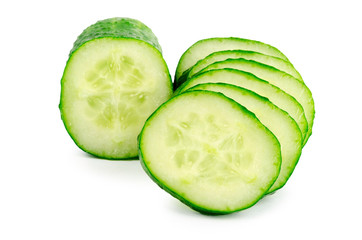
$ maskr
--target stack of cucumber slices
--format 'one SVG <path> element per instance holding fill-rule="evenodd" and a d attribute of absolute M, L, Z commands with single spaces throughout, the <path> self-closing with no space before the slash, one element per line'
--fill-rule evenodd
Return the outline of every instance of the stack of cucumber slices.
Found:
<path fill-rule="evenodd" d="M 195 210 L 207 214 L 227 214 L 251 207 L 263 197 L 283 187 L 290 177 L 312 132 L 315 111 L 312 95 L 301 76 L 284 54 L 274 47 L 257 41 L 235 38 L 212 38 L 199 41 L 190 47 L 182 56 L 177 67 L 173 87 L 169 72 L 156 37 L 150 29 L 138 20 L 127 18 L 112 18 L 97 22 L 84 30 L 75 42 L 66 65 L 61 82 L 60 112 L 65 128 L 78 147 L 95 156 L 107 159 L 133 159 L 138 157 L 146 173 L 162 188 Z"/>
<path fill-rule="evenodd" d="M 311 135 L 315 111 L 312 95 L 301 76 L 284 54 L 272 46 L 256 41 L 237 38 L 212 38 L 199 41 L 190 47 L 182 56 L 177 67 L 174 83 L 174 96 L 154 112 L 146 122 L 139 138 L 140 157 L 144 168 L 149 175 L 158 185 L 195 210 L 207 214 L 226 214 L 248 208 L 253 205 L 264 196 L 274 192 L 285 185 L 292 173 L 301 155 L 302 149 Z"/>

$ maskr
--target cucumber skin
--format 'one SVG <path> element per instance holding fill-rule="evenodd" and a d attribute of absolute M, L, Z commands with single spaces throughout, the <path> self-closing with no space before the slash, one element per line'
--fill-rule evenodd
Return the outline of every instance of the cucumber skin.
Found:
<path fill-rule="evenodd" d="M 173 86 L 173 90 L 175 91 L 184 83 L 189 79 L 191 78 L 188 77 L 190 72 L 192 68 L 192 67 L 183 72 L 181 76 L 176 80 L 174 80 Z M 196 73 L 195 75 L 197 75 Z"/>
<path fill-rule="evenodd" d="M 242 208 L 231 211 L 221 211 L 211 210 L 194 204 L 181 196 L 174 191 L 156 177 L 152 173 L 145 163 L 145 159 L 142 152 L 141 147 L 143 132 L 147 125 L 148 125 L 148 121 L 152 119 L 157 113 L 159 109 L 163 108 L 168 102 L 178 98 L 181 96 L 198 93 L 205 93 L 222 96 L 222 97 L 226 98 L 235 103 L 235 105 L 242 109 L 244 113 L 249 115 L 252 117 L 257 119 L 254 113 L 251 112 L 244 107 L 233 100 L 227 97 L 223 94 L 218 92 L 214 92 L 201 90 L 195 90 L 191 91 L 187 91 L 181 94 L 176 95 L 169 100 L 164 103 L 157 108 L 146 121 L 138 137 L 139 159 L 142 167 L 148 176 L 162 189 L 192 209 L 201 213 L 201 214 L 214 216 L 217 215 L 224 215 L 233 213 L 241 211 L 249 208 L 253 206 L 261 199 L 266 195 L 262 195 L 251 204 Z M 268 194 L 268 191 L 273 185 L 280 173 L 278 173 L 276 177 L 271 180 L 271 184 L 268 190 L 267 188 L 264 194 Z M 268 132 L 273 135 L 280 150 L 280 144 L 274 135 L 270 130 L 265 127 Z M 281 153 L 279 149 L 279 161 L 278 172 L 281 168 Z"/>
<path fill-rule="evenodd" d="M 115 18 L 111 18 L 98 21 L 94 24 L 86 28 L 77 38 L 71 50 L 63 72 L 63 75 L 61 81 L 61 87 L 65 80 L 64 76 L 70 61 L 74 53 L 86 43 L 99 38 L 122 38 L 131 39 L 146 43 L 157 49 L 163 61 L 168 72 L 167 72 L 169 80 L 170 89 L 172 89 L 172 80 L 167 65 L 162 56 L 162 50 L 158 42 L 157 38 L 154 34 L 151 29 L 141 22 L 137 20 L 129 18 L 121 18 L 117 17 Z M 111 157 L 104 155 L 101 156 L 84 148 L 73 136 L 66 123 L 62 110 L 63 87 L 62 86 L 60 95 L 60 102 L 58 106 L 63 124 L 74 143 L 83 151 L 93 156 L 108 160 L 138 160 L 138 156 L 130 156 L 119 158 Z"/>
<path fill-rule="evenodd" d="M 137 39 L 148 43 L 154 47 L 162 54 L 162 50 L 157 38 L 154 34 L 151 29 L 141 22 L 137 20 L 129 18 L 111 18 L 107 19 L 101 20 L 92 25 L 88 27 L 80 34 L 75 42 L 73 47 L 70 52 L 70 56 L 82 45 L 86 42 L 98 38 L 108 37 L 117 38 L 126 38 Z"/>

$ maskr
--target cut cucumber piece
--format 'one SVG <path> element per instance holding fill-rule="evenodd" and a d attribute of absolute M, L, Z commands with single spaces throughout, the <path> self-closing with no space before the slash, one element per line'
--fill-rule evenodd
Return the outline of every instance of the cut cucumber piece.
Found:
<path fill-rule="evenodd" d="M 276 106 L 267 99 L 249 90 L 232 85 L 223 83 L 208 83 L 197 85 L 187 90 L 187 91 L 202 90 L 219 92 L 239 103 L 241 105 L 245 107 L 255 115 L 263 125 L 267 127 L 277 138 L 281 146 L 281 151 L 282 161 L 280 173 L 276 181 L 268 192 L 270 193 L 284 186 L 291 175 L 298 161 L 301 154 L 303 140 L 301 132 L 296 122 L 291 118 L 289 114 Z"/>
<path fill-rule="evenodd" d="M 257 93 L 258 94 L 267 98 L 274 104 L 284 111 L 288 112 L 291 117 L 296 121 L 302 133 L 303 139 L 306 135 L 308 128 L 307 121 L 302 107 L 293 97 L 271 84 L 265 81 L 260 79 L 249 73 L 238 70 L 232 69 L 219 69 L 217 70 L 211 70 L 197 75 L 190 79 L 182 85 L 176 90 L 175 94 L 183 92 L 190 88 L 199 84 L 206 83 L 226 83 L 234 85 L 248 89 Z"/>
<path fill-rule="evenodd" d="M 193 91 L 181 94 L 171 99 L 156 110 L 146 122 L 139 138 L 140 157 L 143 168 L 158 185 L 169 193 L 194 209 L 206 214 L 226 214 L 247 208 L 255 204 L 269 189 L 279 174 L 281 162 L 280 144 L 274 135 L 250 112 L 239 104 L 219 93 L 207 91 Z"/>
<path fill-rule="evenodd" d="M 176 70 L 175 77 L 174 81 L 175 89 L 182 84 L 179 79 L 183 73 L 194 65 L 200 60 L 204 58 L 210 54 L 214 52 L 226 50 L 242 50 L 253 51 L 276 57 L 278 57 L 288 61 L 287 57 L 276 48 L 267 44 L 257 41 L 239 38 L 211 38 L 207 39 L 201 40 L 194 44 L 184 52 L 180 59 Z"/>
<path fill-rule="evenodd" d="M 99 157 L 110 159 L 126 159 L 138 157 L 137 137 L 140 132 L 145 121 L 157 107 L 169 99 L 172 93 L 172 85 L 170 75 L 156 38 L 149 28 L 137 20 L 125 18 L 114 18 L 100 21 L 86 29 L 78 38 L 72 49 L 61 80 L 61 95 L 59 107 L 64 124 L 68 132 L 76 144 L 84 151 Z"/>
<path fill-rule="evenodd" d="M 304 145 L 312 133 L 312 129 L 313 125 L 315 112 L 314 107 L 314 101 L 311 92 L 305 84 L 290 75 L 275 68 L 252 60 L 248 60 L 241 58 L 238 59 L 229 59 L 222 61 L 213 63 L 200 71 L 200 73 L 206 71 L 214 69 L 232 68 L 252 73 L 254 75 L 278 87 L 282 90 L 294 97 L 302 106 L 308 123 L 308 131 L 305 139 Z"/>
<path fill-rule="evenodd" d="M 257 52 L 240 50 L 227 50 L 225 51 L 221 51 L 213 53 L 209 55 L 203 59 L 197 62 L 190 70 L 186 72 L 186 79 L 192 77 L 204 68 L 211 64 L 219 61 L 223 61 L 227 59 L 243 58 L 249 60 L 253 60 L 264 64 L 269 65 L 289 74 L 301 81 L 304 81 L 299 73 L 289 61 L 286 61 L 280 58 L 270 56 L 262 54 Z M 183 77 L 185 76 L 180 76 Z"/>

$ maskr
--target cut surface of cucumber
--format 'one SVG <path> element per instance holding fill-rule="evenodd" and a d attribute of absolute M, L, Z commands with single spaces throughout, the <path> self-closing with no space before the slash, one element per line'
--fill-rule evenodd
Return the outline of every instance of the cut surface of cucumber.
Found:
<path fill-rule="evenodd" d="M 172 91 L 171 79 L 166 65 L 160 51 L 156 48 L 158 44 L 154 43 L 154 36 L 147 42 L 139 39 L 147 38 L 150 34 L 143 24 L 135 20 L 118 18 L 101 21 L 86 29 L 77 40 L 65 68 L 61 82 L 61 97 L 59 106 L 62 119 L 67 130 L 74 141 L 82 150 L 99 157 L 110 159 L 130 159 L 138 156 L 137 137 L 140 132 L 145 121 L 157 107 L 170 98 Z M 132 34 L 141 38 L 131 38 Z"/>
<path fill-rule="evenodd" d="M 219 69 L 217 70 L 212 70 L 204 72 L 193 77 L 186 82 L 177 89 L 175 93 L 181 93 L 194 86 L 204 83 L 226 83 L 234 85 L 248 89 L 260 95 L 269 99 L 270 101 L 281 109 L 285 111 L 295 120 L 298 125 L 304 139 L 308 130 L 308 126 L 306 118 L 302 107 L 294 98 L 277 87 L 265 81 L 260 79 L 253 75 L 249 73 L 238 70 L 232 69 Z"/>
<path fill-rule="evenodd" d="M 312 133 L 312 129 L 313 125 L 315 112 L 314 107 L 314 102 L 311 91 L 309 89 L 304 83 L 298 80 L 290 75 L 275 68 L 252 60 L 248 60 L 241 58 L 238 59 L 229 59 L 211 64 L 205 68 L 200 71 L 200 73 L 206 71 L 214 69 L 232 68 L 252 73 L 254 75 L 278 87 L 282 90 L 294 97 L 302 106 L 308 123 L 308 132 L 307 132 L 304 145 Z"/>
<path fill-rule="evenodd" d="M 156 110 L 146 122 L 139 138 L 139 144 L 141 163 L 146 172 L 158 185 L 169 193 L 194 209 L 206 214 L 226 214 L 247 208 L 255 204 L 273 184 L 279 173 L 281 162 L 280 144 L 276 138 L 253 114 L 231 99 L 219 93 L 207 91 L 194 91 L 181 94 L 169 100 Z M 259 151 L 261 146 L 264 151 Z"/>
<path fill-rule="evenodd" d="M 203 59 L 197 62 L 187 73 L 185 78 L 190 78 L 196 74 L 204 68 L 211 64 L 219 61 L 223 61 L 227 59 L 243 58 L 249 60 L 253 60 L 264 64 L 269 65 L 289 74 L 301 81 L 304 81 L 299 73 L 289 61 L 286 61 L 280 58 L 270 56 L 262 54 L 257 52 L 240 50 L 227 50 L 225 51 L 214 52 Z"/>
<path fill-rule="evenodd" d="M 257 41 L 239 38 L 211 38 L 198 41 L 185 51 L 181 57 L 177 66 L 174 82 L 175 86 L 175 90 L 180 84 L 179 79 L 183 73 L 194 65 L 200 60 L 204 58 L 210 54 L 214 52 L 226 50 L 245 50 L 258 52 L 263 54 L 281 58 L 288 61 L 287 57 L 276 48 L 270 45 Z"/>
<path fill-rule="evenodd" d="M 197 85 L 187 90 L 187 91 L 202 90 L 219 92 L 239 103 L 253 113 L 254 113 L 261 123 L 269 129 L 277 138 L 281 146 L 281 152 L 282 160 L 281 169 L 278 177 L 274 184 L 268 191 L 270 193 L 284 186 L 291 175 L 298 161 L 301 154 L 303 140 L 301 132 L 296 122 L 291 118 L 289 114 L 276 106 L 267 99 L 247 89 L 228 84 L 220 83 L 209 83 Z"/>

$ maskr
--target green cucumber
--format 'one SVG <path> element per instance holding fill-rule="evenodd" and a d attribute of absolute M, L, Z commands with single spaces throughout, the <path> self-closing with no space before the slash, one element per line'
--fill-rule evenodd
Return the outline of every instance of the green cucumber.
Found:
<path fill-rule="evenodd" d="M 179 79 L 185 71 L 186 71 L 194 65 L 200 60 L 204 58 L 210 54 L 214 52 L 226 50 L 245 50 L 258 52 L 267 55 L 281 58 L 288 61 L 287 57 L 276 48 L 267 44 L 257 41 L 239 38 L 210 38 L 208 39 L 200 40 L 187 49 L 183 54 L 179 60 L 175 74 L 174 83 L 174 90 L 183 83 Z"/>
<path fill-rule="evenodd" d="M 139 138 L 139 146 L 141 163 L 144 169 L 154 182 L 172 195 L 199 212 L 207 214 L 225 214 L 241 210 L 252 206 L 265 194 L 275 181 L 280 171 L 281 159 L 280 144 L 274 135 L 249 111 L 231 99 L 219 93 L 207 91 L 191 91 L 176 96 L 159 107 L 146 122 Z"/>
<path fill-rule="evenodd" d="M 228 50 L 224 51 L 214 52 L 203 59 L 197 62 L 190 70 L 186 72 L 186 79 L 192 77 L 204 68 L 211 64 L 215 62 L 221 61 L 232 58 L 232 59 L 239 58 L 243 58 L 249 60 L 253 60 L 276 68 L 291 75 L 299 80 L 303 82 L 303 80 L 301 76 L 291 63 L 280 58 L 270 56 L 262 54 L 257 52 L 240 50 Z"/>
<path fill-rule="evenodd" d="M 309 89 L 304 83 L 298 80 L 290 75 L 275 68 L 252 60 L 248 60 L 241 58 L 237 59 L 229 59 L 211 64 L 205 68 L 200 71 L 200 73 L 209 70 L 216 69 L 231 68 L 244 71 L 249 72 L 258 77 L 278 87 L 282 90 L 294 97 L 302 106 L 308 123 L 308 131 L 305 139 L 304 145 L 312 133 L 312 129 L 315 115 L 314 102 L 311 91 Z"/>
<path fill-rule="evenodd" d="M 276 181 L 268 191 L 270 193 L 284 186 L 295 168 L 301 154 L 303 140 L 301 132 L 296 122 L 292 119 L 288 113 L 279 108 L 267 99 L 249 90 L 232 85 L 223 83 L 209 83 L 197 85 L 186 91 L 203 90 L 217 92 L 219 92 L 239 103 L 253 113 L 260 121 L 264 125 L 276 136 L 281 146 L 281 153 L 282 159 L 281 170 Z"/>
<path fill-rule="evenodd" d="M 84 30 L 75 42 L 68 59 L 61 81 L 61 94 L 59 108 L 66 129 L 76 145 L 86 152 L 102 158 L 113 159 L 130 159 L 138 156 L 137 137 L 140 132 L 145 121 L 157 107 L 170 98 L 172 94 L 172 87 L 171 78 L 166 64 L 162 56 L 161 49 L 155 36 L 149 28 L 137 20 L 126 18 L 113 18 L 99 21 Z"/>
<path fill-rule="evenodd" d="M 308 128 L 307 121 L 302 107 L 294 98 L 277 87 L 265 81 L 260 79 L 249 73 L 238 70 L 232 69 L 220 69 L 214 70 L 207 71 L 197 75 L 190 79 L 182 85 L 176 90 L 175 94 L 183 92 L 190 88 L 199 84 L 206 83 L 226 83 L 234 85 L 248 89 L 262 96 L 267 98 L 274 104 L 280 108 L 288 113 L 297 123 L 302 133 L 303 139 L 305 138 Z"/>

